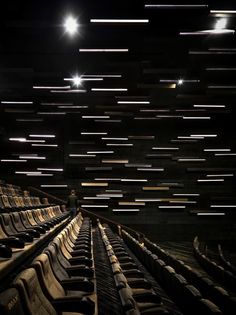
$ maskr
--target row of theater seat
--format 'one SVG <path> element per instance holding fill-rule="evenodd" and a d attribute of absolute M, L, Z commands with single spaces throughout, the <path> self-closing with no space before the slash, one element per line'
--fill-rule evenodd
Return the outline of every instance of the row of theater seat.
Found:
<path fill-rule="evenodd" d="M 125 314 L 130 315 L 146 314 L 151 315 L 170 314 L 163 304 L 161 296 L 157 295 L 154 291 L 150 282 L 149 282 L 144 278 L 144 274 L 139 270 L 137 265 L 128 253 L 117 236 L 115 236 L 108 226 L 104 228 L 98 221 L 98 225 L 106 251 L 109 259 L 115 282 Z"/>
<path fill-rule="evenodd" d="M 230 260 L 231 259 L 226 259 L 221 244 L 218 244 L 218 250 L 219 258 L 223 267 L 227 270 L 228 270 L 234 274 L 235 276 L 236 274 L 236 268 Z"/>
<path fill-rule="evenodd" d="M 182 275 L 186 280 L 197 288 L 201 293 L 205 297 L 210 300 L 217 305 L 218 305 L 221 310 L 226 314 L 232 314 L 232 310 L 236 310 L 236 297 L 230 293 L 220 286 L 215 284 L 209 277 L 203 275 L 186 264 L 181 260 L 177 259 L 166 251 L 156 244 L 145 238 L 144 241 L 146 248 L 156 255 L 168 265 L 169 265 L 175 269 L 175 271 Z"/>
<path fill-rule="evenodd" d="M 29 197 L 17 196 L 13 196 L 1 195 L 0 198 L 0 212 L 7 212 L 18 211 L 26 209 L 31 209 L 45 207 L 45 204 L 42 204 L 39 197 Z"/>
<path fill-rule="evenodd" d="M 0 188 L 0 195 L 17 196 L 19 196 L 23 194 L 22 189 L 21 191 L 20 187 L 11 185 L 7 185 L 5 186 L 1 185 Z"/>
<path fill-rule="evenodd" d="M 68 220 L 68 212 L 61 212 L 60 206 L 55 206 L 34 210 L 30 210 L 18 212 L 6 213 L 0 215 L 0 280 L 7 277 L 8 274 L 16 269 L 25 259 L 31 255 L 41 246 L 52 237 L 53 237 L 55 233 L 65 225 Z"/>
<path fill-rule="evenodd" d="M 80 214 L 59 233 L 44 251 L 43 253 L 36 257 L 29 268 L 24 270 L 17 276 L 12 285 L 12 288 L 8 289 L 0 294 L 0 303 L 0 311 L 1 315 L 54 315 L 59 314 L 84 315 L 97 315 L 96 283 L 94 275 L 94 264 L 91 233 L 91 224 L 88 218 L 83 219 Z"/>
<path fill-rule="evenodd" d="M 219 265 L 215 262 L 213 261 L 201 252 L 199 245 L 198 237 L 195 237 L 193 244 L 194 253 L 196 258 L 202 267 L 211 275 L 217 280 L 221 283 L 226 286 L 233 291 L 236 292 L 236 276 L 230 271 Z"/>
<path fill-rule="evenodd" d="M 192 314 L 198 314 L 202 313 L 207 315 L 218 314 L 234 314 L 232 308 L 233 306 L 235 311 L 235 299 L 224 293 L 223 289 L 216 287 L 213 283 L 209 283 L 208 279 L 203 277 L 181 261 L 177 259 L 155 244 L 146 239 L 144 243 L 140 243 L 126 231 L 122 230 L 122 234 L 123 238 L 127 244 L 140 260 L 148 269 L 155 278 L 166 290 L 173 298 L 183 311 Z M 212 297 L 214 297 L 214 303 L 213 301 Z M 220 297 L 220 302 L 218 301 Z"/>

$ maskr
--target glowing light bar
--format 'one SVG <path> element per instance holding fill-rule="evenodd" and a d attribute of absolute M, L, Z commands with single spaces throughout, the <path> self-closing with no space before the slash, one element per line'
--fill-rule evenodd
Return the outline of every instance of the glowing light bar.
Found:
<path fill-rule="evenodd" d="M 139 209 L 114 209 L 111 211 L 116 212 L 138 212 L 141 210 Z"/>
<path fill-rule="evenodd" d="M 34 134 L 30 134 L 29 137 L 42 138 L 55 138 L 55 135 L 48 135 Z"/>
<path fill-rule="evenodd" d="M 236 205 L 210 205 L 211 208 L 236 208 Z"/>
<path fill-rule="evenodd" d="M 216 153 L 213 155 L 218 156 L 236 156 L 236 153 Z"/>
<path fill-rule="evenodd" d="M 210 10 L 210 13 L 215 14 L 236 14 L 236 10 Z"/>
<path fill-rule="evenodd" d="M 81 205 L 82 208 L 108 208 L 108 205 Z"/>
<path fill-rule="evenodd" d="M 208 8 L 208 5 L 198 4 L 191 4 L 193 5 L 185 4 L 145 4 L 144 7 L 146 8 L 163 9 L 204 9 Z"/>
<path fill-rule="evenodd" d="M 1 104 L 33 104 L 33 102 L 31 101 L 1 101 Z"/>
<path fill-rule="evenodd" d="M 208 137 L 217 137 L 217 134 L 192 134 L 189 136 L 194 137 L 205 137 L 203 138 Z"/>
<path fill-rule="evenodd" d="M 214 151 L 221 152 L 228 152 L 232 150 L 230 149 L 204 149 L 205 152 L 216 152 Z"/>
<path fill-rule="evenodd" d="M 21 159 L 25 159 L 40 160 L 45 160 L 46 158 L 47 157 L 33 156 L 23 155 L 21 156 L 20 154 L 19 158 Z"/>
<path fill-rule="evenodd" d="M 110 140 L 117 141 L 115 140 L 120 141 L 126 141 L 129 139 L 127 138 L 117 138 L 105 137 L 100 138 L 103 140 Z"/>
<path fill-rule="evenodd" d="M 92 158 L 97 156 L 94 154 L 93 155 L 87 154 L 69 154 L 69 157 L 75 157 L 88 158 Z"/>
<path fill-rule="evenodd" d="M 126 48 L 124 49 L 79 49 L 79 52 L 95 52 L 93 53 L 101 52 L 108 53 L 123 52 L 127 52 L 130 50 Z"/>
<path fill-rule="evenodd" d="M 21 160 L 13 159 L 1 159 L 0 161 L 3 162 L 14 162 L 12 163 L 17 162 L 27 162 L 27 160 L 19 159 Z"/>
<path fill-rule="evenodd" d="M 200 216 L 223 216 L 226 214 L 223 212 L 198 212 L 197 215 Z"/>
<path fill-rule="evenodd" d="M 179 148 L 177 147 L 152 147 L 153 150 L 166 150 L 170 151 L 171 150 L 176 151 L 174 150 L 179 150 Z"/>
<path fill-rule="evenodd" d="M 117 92 L 124 92 L 129 90 L 126 88 L 92 88 L 91 91 L 101 91 L 114 92 L 112 91 Z"/>
<path fill-rule="evenodd" d="M 193 105 L 193 107 L 198 108 L 225 108 L 225 105 Z"/>
<path fill-rule="evenodd" d="M 127 24 L 132 23 L 136 24 L 141 23 L 149 23 L 149 20 L 147 19 L 90 19 L 90 22 L 93 23 L 123 23 Z"/>
<path fill-rule="evenodd" d="M 201 116 L 203 117 L 197 116 L 183 116 L 182 118 L 186 120 L 209 120 L 212 118 L 209 116 Z"/>
<path fill-rule="evenodd" d="M 179 162 L 205 162 L 206 160 L 207 159 L 195 158 L 180 158 L 176 160 Z"/>
<path fill-rule="evenodd" d="M 224 179 L 197 179 L 197 182 L 224 182 Z"/>
<path fill-rule="evenodd" d="M 232 177 L 235 175 L 233 174 L 207 174 L 206 177 Z"/>
<path fill-rule="evenodd" d="M 65 90 L 70 89 L 70 86 L 33 86 L 33 89 L 54 89 L 52 90 L 61 89 L 67 89 Z"/>
<path fill-rule="evenodd" d="M 56 144 L 32 144 L 30 145 L 37 147 L 35 146 L 40 147 L 58 147 L 58 145 Z"/>
<path fill-rule="evenodd" d="M 130 147 L 134 145 L 130 143 L 121 144 L 113 143 L 107 143 L 106 146 L 111 146 L 126 147 Z"/>
<path fill-rule="evenodd" d="M 185 206 L 158 206 L 158 208 L 163 209 L 184 209 L 187 207 Z"/>
<path fill-rule="evenodd" d="M 87 154 L 112 154 L 115 152 L 113 151 L 87 151 Z"/>
<path fill-rule="evenodd" d="M 81 135 L 107 135 L 107 132 L 81 132 Z"/>
<path fill-rule="evenodd" d="M 53 185 L 55 184 L 49 184 L 51 185 L 47 184 L 43 184 L 39 186 L 42 186 L 40 187 L 47 188 L 65 188 L 69 186 L 65 184 L 58 185 L 58 184 Z"/>
<path fill-rule="evenodd" d="M 56 169 L 58 168 L 37 168 L 37 170 L 42 171 L 52 171 L 59 172 L 63 172 L 63 169 L 61 168 Z"/>
<path fill-rule="evenodd" d="M 150 101 L 117 101 L 118 104 L 150 104 Z"/>
<path fill-rule="evenodd" d="M 193 196 L 191 197 L 196 196 L 200 196 L 200 194 L 196 193 L 174 193 L 173 196 Z"/>
<path fill-rule="evenodd" d="M 193 35 L 212 35 L 229 34 L 234 34 L 235 32 L 235 30 L 229 29 L 214 29 L 212 30 L 204 30 L 200 31 L 186 32 L 180 32 L 179 35 L 186 35 L 184 36 L 188 35 L 192 36 Z"/>

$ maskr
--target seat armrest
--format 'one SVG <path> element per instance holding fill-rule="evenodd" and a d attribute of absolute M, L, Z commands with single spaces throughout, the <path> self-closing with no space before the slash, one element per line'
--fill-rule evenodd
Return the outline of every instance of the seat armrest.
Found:
<path fill-rule="evenodd" d="M 32 242 L 33 240 L 33 236 L 29 234 L 26 232 L 23 232 L 19 233 L 13 234 L 20 239 L 21 239 L 25 242 Z"/>
<path fill-rule="evenodd" d="M 85 265 L 73 265 L 73 266 L 65 268 L 66 271 L 70 277 L 77 276 L 89 277 L 90 278 L 94 276 L 94 270 Z"/>
<path fill-rule="evenodd" d="M 2 245 L 0 242 L 0 257 L 5 258 L 11 258 L 12 256 L 12 252 L 11 248 L 5 245 Z"/>
<path fill-rule="evenodd" d="M 77 279 L 67 279 L 60 281 L 61 285 L 63 286 L 65 290 L 72 290 L 89 292 L 93 292 L 94 290 L 94 283 L 86 278 L 81 277 L 77 277 Z"/>
<path fill-rule="evenodd" d="M 57 312 L 75 312 L 82 313 L 88 315 L 93 315 L 94 313 L 95 307 L 95 303 L 88 297 L 82 297 L 82 298 L 75 296 L 66 296 L 66 297 L 54 299 L 52 303 L 55 308 Z"/>
<path fill-rule="evenodd" d="M 12 248 L 24 248 L 24 244 L 25 245 L 24 241 L 16 237 L 7 237 L 9 238 L 0 239 L 0 243 L 4 245 L 6 245 Z"/>

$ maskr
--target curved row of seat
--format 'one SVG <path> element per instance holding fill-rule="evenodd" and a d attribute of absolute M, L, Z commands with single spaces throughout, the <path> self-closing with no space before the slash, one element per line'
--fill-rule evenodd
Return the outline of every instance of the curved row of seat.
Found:
<path fill-rule="evenodd" d="M 9 315 L 13 314 L 24 315 L 45 315 L 68 314 L 68 312 L 72 315 L 96 315 L 97 311 L 96 284 L 94 274 L 94 265 L 91 232 L 91 224 L 88 218 L 83 219 L 80 213 L 54 239 L 44 251 L 43 253 L 36 257 L 29 268 L 21 272 L 15 279 L 11 288 L 5 291 L 0 294 L 0 300 L 5 302 L 0 304 L 0 311 L 1 315 Z"/>
<path fill-rule="evenodd" d="M 140 243 L 128 233 L 124 230 L 122 230 L 122 237 L 130 248 L 137 256 L 155 278 L 166 290 L 173 298 L 182 310 L 190 314 L 199 314 L 202 312 L 205 314 L 223 314 L 221 310 L 217 305 L 222 305 L 224 314 L 233 314 L 230 307 L 235 306 L 235 301 L 228 296 L 223 294 L 221 288 L 214 287 L 213 283 L 211 284 L 188 266 L 168 253 L 157 245 L 145 238 L 144 243 Z M 225 299 L 229 298 L 228 305 L 225 305 Z M 218 302 L 219 295 L 221 299 L 221 303 L 214 303 L 214 302 Z M 211 286 L 211 291 L 209 295 L 208 290 Z M 214 295 L 214 301 L 210 298 Z"/>
<path fill-rule="evenodd" d="M 20 187 L 9 184 L 4 185 L 0 185 L 0 195 L 3 195 L 14 196 L 18 195 L 19 196 L 23 194 L 23 193 Z"/>
<path fill-rule="evenodd" d="M 230 271 L 219 265 L 215 262 L 213 261 L 204 254 L 200 250 L 198 237 L 195 237 L 193 244 L 194 254 L 199 263 L 210 275 L 221 283 L 229 288 L 233 291 L 236 292 L 236 276 Z"/>
<path fill-rule="evenodd" d="M 150 282 L 145 279 L 143 273 L 139 270 L 137 265 L 127 252 L 118 237 L 116 237 L 107 225 L 104 228 L 98 221 L 98 225 L 106 251 L 109 259 L 115 282 L 125 314 L 130 315 L 146 314 L 151 315 L 170 314 L 169 312 L 163 304 L 161 296 L 157 295 L 154 291 Z"/>
<path fill-rule="evenodd" d="M 231 272 L 235 275 L 236 275 L 236 268 L 230 260 L 225 258 L 224 252 L 222 248 L 221 244 L 218 244 L 218 250 L 219 258 L 223 267 Z"/>
<path fill-rule="evenodd" d="M 41 246 L 58 232 L 68 220 L 68 213 L 61 210 L 60 206 L 49 207 L 35 210 L 31 210 L 1 214 L 0 217 L 0 280 L 7 277 L 8 274 L 15 269 L 28 257 Z"/>
<path fill-rule="evenodd" d="M 3 194 L 3 195 L 0 196 L 0 213 L 3 212 L 21 211 L 21 210 L 38 208 L 45 207 L 45 204 L 42 204 L 39 197 L 35 197 L 15 196 L 8 196 Z"/>

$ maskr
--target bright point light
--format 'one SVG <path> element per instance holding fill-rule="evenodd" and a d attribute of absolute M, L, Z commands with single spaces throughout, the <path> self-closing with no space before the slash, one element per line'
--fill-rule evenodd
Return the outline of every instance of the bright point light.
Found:
<path fill-rule="evenodd" d="M 77 20 L 71 16 L 69 17 L 67 17 L 64 24 L 65 30 L 65 31 L 71 35 L 73 35 L 77 32 L 78 26 Z"/>
<path fill-rule="evenodd" d="M 79 86 L 81 85 L 81 80 L 82 82 L 81 77 L 77 76 L 76 76 L 74 77 L 73 78 L 73 84 L 78 87 Z"/>
<path fill-rule="evenodd" d="M 217 21 L 215 25 L 215 29 L 220 30 L 224 29 L 225 27 L 226 29 L 227 19 L 226 18 L 222 18 L 218 20 Z"/>
<path fill-rule="evenodd" d="M 184 79 L 179 79 L 177 82 L 178 85 L 182 85 L 184 81 L 182 80 Z"/>

